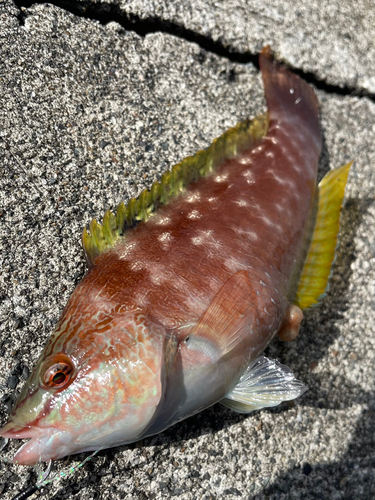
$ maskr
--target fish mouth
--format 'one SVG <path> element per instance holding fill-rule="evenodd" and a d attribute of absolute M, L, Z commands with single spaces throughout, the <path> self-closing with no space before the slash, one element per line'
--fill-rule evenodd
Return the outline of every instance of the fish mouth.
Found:
<path fill-rule="evenodd" d="M 20 447 L 13 458 L 13 463 L 20 465 L 33 465 L 39 462 L 63 457 L 61 448 L 65 449 L 71 439 L 60 439 L 65 435 L 69 433 L 53 428 L 41 428 L 29 426 L 22 427 L 12 422 L 8 422 L 0 431 L 0 436 L 12 439 L 30 439 L 25 444 Z M 61 441 L 64 441 L 63 446 Z"/>
<path fill-rule="evenodd" d="M 34 438 L 39 436 L 42 430 L 31 426 L 20 426 L 10 420 L 0 431 L 0 435 L 4 438 L 17 439 Z"/>

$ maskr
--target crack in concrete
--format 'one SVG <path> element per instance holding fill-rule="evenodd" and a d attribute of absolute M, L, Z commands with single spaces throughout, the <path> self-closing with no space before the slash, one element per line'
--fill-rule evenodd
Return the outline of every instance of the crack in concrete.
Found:
<path fill-rule="evenodd" d="M 98 21 L 103 25 L 113 22 L 119 23 L 126 31 L 132 31 L 143 37 L 152 33 L 164 33 L 172 35 L 189 42 L 197 44 L 202 50 L 227 59 L 232 62 L 242 64 L 252 63 L 259 70 L 258 54 L 249 52 L 239 52 L 219 41 L 214 41 L 209 37 L 198 33 L 179 24 L 154 17 L 143 19 L 136 15 L 123 12 L 119 6 L 105 2 L 93 3 L 86 1 L 82 2 L 71 0 L 13 0 L 20 12 L 17 18 L 22 26 L 27 16 L 26 9 L 36 4 L 42 5 L 48 3 L 60 8 L 76 16 Z M 316 77 L 315 73 L 297 68 L 286 63 L 285 65 L 296 74 L 316 88 L 328 94 L 347 96 L 355 96 L 368 99 L 375 102 L 375 93 L 370 93 L 366 89 L 345 85 L 335 85 Z"/>

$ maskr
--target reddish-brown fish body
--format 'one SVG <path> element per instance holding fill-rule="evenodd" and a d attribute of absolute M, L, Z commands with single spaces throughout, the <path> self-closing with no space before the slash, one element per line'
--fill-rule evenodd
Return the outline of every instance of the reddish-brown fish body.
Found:
<path fill-rule="evenodd" d="M 155 215 L 145 224 L 140 224 L 112 250 L 100 256 L 77 290 L 90 288 L 131 310 L 138 309 L 147 313 L 147 317 L 169 330 L 177 331 L 185 325 L 197 323 L 216 295 L 229 278 L 240 271 L 247 271 L 253 292 L 250 301 L 255 299 L 262 325 L 259 343 L 259 351 L 263 350 L 280 325 L 293 287 L 293 272 L 300 264 L 312 208 L 321 143 L 315 95 L 310 87 L 310 101 L 301 100 L 298 77 L 294 77 L 294 86 L 290 87 L 290 73 L 275 67 L 267 58 L 262 63 L 268 67 L 264 74 L 270 122 L 268 132 L 256 147 L 226 162 L 211 175 L 192 184 L 187 191 L 168 205 L 160 207 Z M 285 80 L 285 94 L 273 97 L 274 79 Z M 279 104 L 287 95 L 288 100 Z M 188 334 L 184 328 L 181 335 Z M 280 82 L 277 87 L 280 93 Z"/>
<path fill-rule="evenodd" d="M 83 397 L 67 408 L 46 398 L 38 402 L 48 416 L 53 410 L 70 415 L 70 425 L 79 425 L 81 434 L 91 434 L 85 443 L 77 438 L 55 452 L 39 452 L 43 460 L 62 456 L 66 453 L 113 446 L 158 432 L 177 421 L 222 399 L 236 384 L 246 368 L 265 348 L 283 324 L 304 256 L 312 212 L 321 142 L 316 98 L 311 87 L 262 55 L 261 67 L 265 85 L 269 124 L 268 132 L 254 147 L 225 162 L 210 175 L 191 184 L 185 192 L 157 210 L 147 222 L 139 224 L 111 249 L 99 256 L 70 299 L 42 357 L 46 359 L 58 352 L 72 356 L 80 369 L 72 386 L 85 387 L 91 395 L 101 392 L 99 400 Z M 86 412 L 97 417 L 100 413 L 107 426 L 101 434 L 111 436 L 106 441 L 89 432 L 94 420 L 85 418 Z M 124 365 L 137 366 L 137 372 L 113 382 L 113 374 L 107 376 L 102 366 L 113 366 L 116 373 L 120 373 Z M 21 425 L 11 422 L 7 430 L 9 437 L 23 437 Z M 132 423 L 126 433 L 120 430 L 131 410 L 122 413 L 125 405 L 132 405 Z M 32 463 L 38 453 L 31 448 L 18 458 L 22 463 Z M 27 424 L 29 436 L 42 436 L 32 419 Z M 96 370 L 102 370 L 99 378 L 88 376 Z M 152 400 L 147 407 L 140 403 L 147 397 Z M 28 398 L 26 392 L 19 402 L 20 407 Z M 124 400 L 116 403 L 120 391 Z M 217 326 L 215 320 L 214 303 L 217 308 Z M 50 425 L 46 418 L 44 429 Z M 215 339 L 215 328 L 220 334 Z M 69 432 L 68 424 L 62 430 Z"/>
<path fill-rule="evenodd" d="M 202 395 L 202 405 L 207 406 L 224 397 L 249 362 L 260 354 L 280 328 L 294 287 L 293 278 L 301 263 L 314 195 L 321 144 L 316 97 L 312 90 L 294 76 L 291 87 L 290 74 L 274 65 L 267 59 L 263 59 L 266 97 L 268 103 L 269 125 L 268 133 L 256 146 L 234 159 L 228 160 L 211 175 L 192 184 L 187 191 L 169 204 L 161 207 L 146 224 L 140 224 L 127 235 L 126 239 L 98 258 L 94 266 L 79 286 L 67 307 L 65 315 L 72 316 L 73 303 L 88 292 L 94 296 L 86 305 L 88 318 L 96 311 L 98 300 L 103 300 L 111 309 L 115 303 L 125 312 L 139 311 L 155 324 L 160 325 L 179 343 L 200 320 L 216 295 L 231 277 L 242 271 L 246 272 L 250 292 L 246 300 L 253 305 L 252 317 L 256 318 L 257 325 L 249 325 L 249 333 L 239 345 L 239 354 L 232 353 L 231 367 L 218 374 L 217 390 Z M 81 348 L 91 344 L 97 344 L 97 327 L 93 323 L 91 331 L 81 335 Z M 187 413 L 198 411 L 201 407 L 194 398 L 194 408 L 184 409 Z M 172 422 L 179 419 L 166 404 Z M 229 317 L 235 304 L 227 303 Z M 160 427 L 165 427 L 165 412 Z M 169 393 L 182 391 L 177 387 Z M 300 83 L 304 92 L 302 99 Z M 274 95 L 274 88 L 280 94 Z"/>

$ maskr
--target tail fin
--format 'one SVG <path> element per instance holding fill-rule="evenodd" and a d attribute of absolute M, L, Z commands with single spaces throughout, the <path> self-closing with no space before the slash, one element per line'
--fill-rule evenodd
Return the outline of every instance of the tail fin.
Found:
<path fill-rule="evenodd" d="M 317 98 L 312 88 L 300 78 L 272 60 L 270 48 L 268 46 L 263 48 L 259 58 L 259 62 L 265 88 L 265 93 L 270 121 L 276 119 L 281 120 L 298 118 L 302 126 L 306 127 L 316 140 L 320 143 L 319 111 Z"/>
<path fill-rule="evenodd" d="M 309 248 L 301 275 L 294 303 L 302 309 L 316 305 L 325 295 L 337 244 L 337 237 L 339 229 L 339 222 L 341 209 L 345 192 L 345 188 L 349 171 L 352 163 L 350 163 L 327 173 L 318 186 L 317 199 L 318 203 L 316 219 Z"/>

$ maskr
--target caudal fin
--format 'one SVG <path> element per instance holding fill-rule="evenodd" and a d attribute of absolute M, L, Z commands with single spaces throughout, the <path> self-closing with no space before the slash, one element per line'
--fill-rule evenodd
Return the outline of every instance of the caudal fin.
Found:
<path fill-rule="evenodd" d="M 297 120 L 301 126 L 308 128 L 313 139 L 320 143 L 321 137 L 319 123 L 319 110 L 317 98 L 311 86 L 294 74 L 272 59 L 270 48 L 267 45 L 262 51 L 259 57 L 259 62 L 265 88 L 265 94 L 268 108 L 269 120 Z"/>
<path fill-rule="evenodd" d="M 339 226 L 340 214 L 345 192 L 345 188 L 350 167 L 353 163 L 349 163 L 326 174 L 318 186 L 317 195 L 317 200 L 318 204 L 315 225 L 312 235 L 310 244 L 301 275 L 294 303 L 302 309 L 316 305 L 324 296 L 327 289 L 332 264 L 334 260 L 337 243 L 337 237 L 339 230 Z"/>

